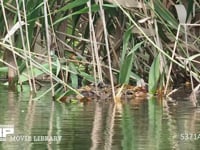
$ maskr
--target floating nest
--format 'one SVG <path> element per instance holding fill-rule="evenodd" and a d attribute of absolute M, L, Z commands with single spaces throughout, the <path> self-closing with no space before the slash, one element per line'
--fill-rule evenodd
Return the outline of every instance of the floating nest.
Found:
<path fill-rule="evenodd" d="M 93 85 L 89 85 L 82 87 L 79 90 L 78 88 L 79 93 L 83 96 L 66 96 L 62 97 L 59 101 L 64 102 L 68 102 L 72 100 L 70 99 L 76 99 L 80 101 L 81 102 L 85 102 L 94 100 L 98 101 L 102 101 L 111 100 L 113 99 L 112 93 L 112 89 L 110 85 L 106 84 L 98 84 L 97 86 Z M 138 99 L 143 100 L 147 98 L 147 92 L 146 87 L 142 86 L 123 85 L 118 85 L 114 87 L 115 91 L 115 95 L 117 100 L 131 100 Z"/>

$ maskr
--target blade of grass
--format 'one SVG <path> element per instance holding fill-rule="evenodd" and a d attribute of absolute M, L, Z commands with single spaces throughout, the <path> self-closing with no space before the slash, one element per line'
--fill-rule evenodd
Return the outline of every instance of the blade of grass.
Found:
<path fill-rule="evenodd" d="M 141 47 L 141 46 L 144 42 L 143 41 L 141 42 L 136 44 L 127 55 L 126 57 L 125 55 L 125 58 L 120 69 L 119 78 L 119 83 L 123 84 L 125 84 L 123 83 L 128 84 L 131 74 L 131 69 L 132 69 L 135 52 L 137 49 Z"/>
<path fill-rule="evenodd" d="M 149 93 L 151 94 L 155 94 L 156 90 L 157 90 L 158 82 L 158 81 L 160 77 L 160 61 L 159 63 L 160 59 L 160 55 L 158 54 L 154 59 L 154 60 L 151 66 L 149 73 L 148 88 Z"/>

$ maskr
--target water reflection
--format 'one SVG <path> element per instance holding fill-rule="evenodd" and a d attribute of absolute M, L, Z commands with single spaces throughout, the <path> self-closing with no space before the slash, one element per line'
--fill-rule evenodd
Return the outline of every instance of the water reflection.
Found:
<path fill-rule="evenodd" d="M 4 141 L 0 142 L 0 150 L 14 150 L 18 149 L 33 150 L 43 149 L 54 150 L 90 150 L 142 150 L 169 150 L 173 149 L 178 150 L 189 150 L 187 149 L 195 150 L 200 148 L 200 108 L 193 108 L 191 103 L 188 98 L 183 100 L 177 99 L 179 104 L 173 105 L 163 106 L 162 102 L 154 98 L 147 100 L 140 100 L 124 101 L 115 105 L 109 102 L 89 102 L 86 106 L 81 103 L 73 104 L 59 104 L 61 103 L 51 101 L 50 96 L 44 98 L 37 101 L 32 100 L 32 97 L 25 92 L 23 93 L 16 93 L 5 90 L 0 87 L 0 125 L 8 125 L 13 124 L 15 128 L 15 135 L 38 136 L 62 136 L 61 141 L 53 141 L 49 140 L 43 141 Z"/>

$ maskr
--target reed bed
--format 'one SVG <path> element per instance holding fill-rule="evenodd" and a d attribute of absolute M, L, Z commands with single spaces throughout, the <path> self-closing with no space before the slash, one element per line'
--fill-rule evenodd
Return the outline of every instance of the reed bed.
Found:
<path fill-rule="evenodd" d="M 15 0 L 6 1 L 1 0 L 0 17 L 1 38 L 0 45 L 0 77 L 3 78 L 7 77 L 7 83 L 11 87 L 29 83 L 30 92 L 37 93 L 37 84 L 47 78 L 50 83 L 49 91 L 56 100 L 65 95 L 76 94 L 83 96 L 77 89 L 89 84 L 95 84 L 96 88 L 101 83 L 111 85 L 113 99 L 116 100 L 115 85 L 136 85 L 137 82 L 144 80 L 150 94 L 154 95 L 160 92 L 164 95 L 169 94 L 174 85 L 189 82 L 194 94 L 199 84 L 200 36 L 199 28 L 200 6 L 199 1 L 180 1 L 179 5 L 171 1 L 165 1 L 155 0 L 145 1 L 127 0 L 125 3 L 120 0 L 61 0 L 57 1 L 37 0 L 33 1 L 29 0 Z"/>

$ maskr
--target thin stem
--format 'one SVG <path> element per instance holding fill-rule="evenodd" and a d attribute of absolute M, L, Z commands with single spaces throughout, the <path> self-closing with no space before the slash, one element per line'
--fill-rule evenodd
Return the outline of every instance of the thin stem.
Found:
<path fill-rule="evenodd" d="M 50 77 L 51 87 L 54 87 L 52 77 L 53 76 L 52 69 L 52 62 L 51 57 L 50 46 L 51 44 L 50 39 L 49 28 L 48 19 L 48 15 L 47 10 L 48 0 L 44 0 L 44 15 L 45 23 L 46 37 L 47 42 L 46 46 L 47 44 L 48 59 L 49 63 Z M 52 88 L 52 96 L 53 96 L 55 95 L 54 90 L 54 88 Z"/>
<path fill-rule="evenodd" d="M 30 91 L 32 91 L 33 90 L 32 85 L 31 79 L 30 75 L 32 75 L 30 73 L 28 61 L 27 57 L 27 53 L 26 49 L 24 36 L 21 24 L 22 24 L 21 15 L 20 13 L 19 2 L 20 1 L 16 0 L 17 11 L 19 23 L 20 23 L 20 31 L 22 42 L 22 44 L 24 52 L 25 61 L 28 74 L 28 79 L 30 87 Z M 20 84 L 22 87 L 22 82 L 21 82 L 19 77 Z"/>
<path fill-rule="evenodd" d="M 110 79 L 112 91 L 112 95 L 115 102 L 116 102 L 115 95 L 114 83 L 112 71 L 111 59 L 110 54 L 109 46 L 108 37 L 106 25 L 105 18 L 105 16 L 102 5 L 103 5 L 103 1 L 101 0 L 99 0 L 100 10 L 101 17 L 103 24 L 104 32 L 104 36 L 105 40 L 106 48 L 108 59 L 108 63 L 109 69 Z"/>
<path fill-rule="evenodd" d="M 17 63 L 16 57 L 14 51 L 13 43 L 11 42 L 13 42 L 11 36 L 9 36 L 8 39 L 9 39 L 9 43 L 10 45 L 9 46 L 11 50 L 14 60 L 14 63 L 16 67 L 17 74 L 20 75 L 19 69 Z M 9 32 L 9 27 L 8 22 L 6 16 L 5 10 L 4 7 L 3 0 L 1 0 L 1 4 L 3 15 L 4 20 L 6 27 L 7 32 Z"/>

